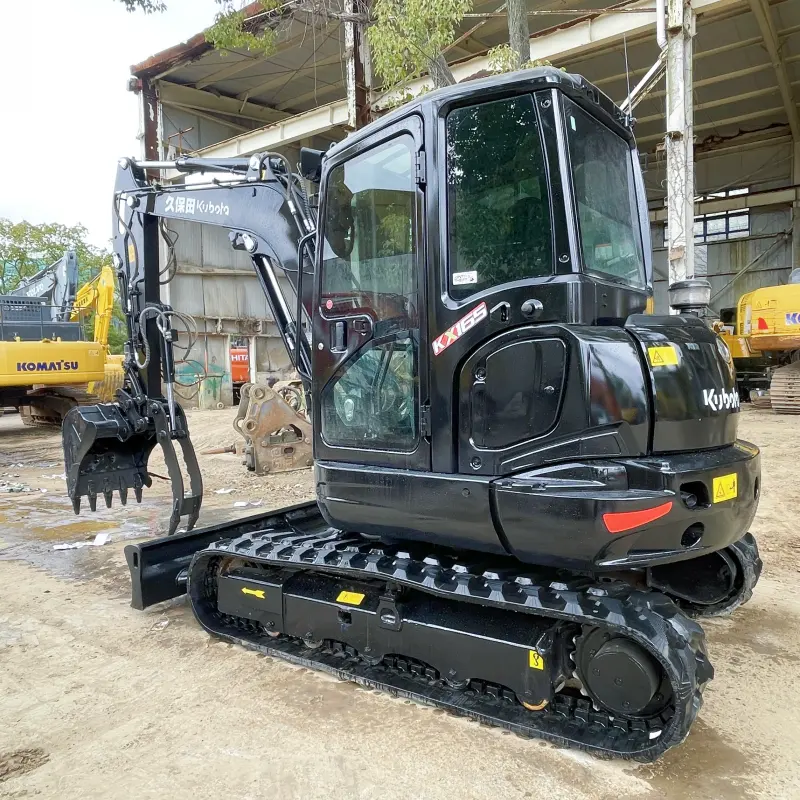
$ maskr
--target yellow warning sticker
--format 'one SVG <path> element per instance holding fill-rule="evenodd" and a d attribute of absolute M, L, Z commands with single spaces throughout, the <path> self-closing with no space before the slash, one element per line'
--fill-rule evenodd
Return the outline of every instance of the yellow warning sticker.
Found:
<path fill-rule="evenodd" d="M 254 596 L 260 599 L 265 599 L 265 591 L 261 589 L 254 589 L 243 587 L 241 590 L 243 594 L 250 595 Z"/>
<path fill-rule="evenodd" d="M 678 364 L 678 353 L 674 346 L 669 345 L 665 346 L 660 346 L 648 347 L 648 356 L 650 363 L 653 367 L 669 366 Z"/>
<path fill-rule="evenodd" d="M 337 597 L 337 602 L 349 604 L 357 606 L 361 604 L 365 596 L 363 593 L 345 591 L 341 591 Z"/>
<path fill-rule="evenodd" d="M 736 498 L 738 493 L 737 477 L 736 473 L 725 475 L 713 479 L 713 502 L 716 503 L 725 501 Z"/>
<path fill-rule="evenodd" d="M 544 661 L 542 657 L 538 652 L 534 650 L 529 650 L 529 666 L 531 669 L 544 670 Z"/>

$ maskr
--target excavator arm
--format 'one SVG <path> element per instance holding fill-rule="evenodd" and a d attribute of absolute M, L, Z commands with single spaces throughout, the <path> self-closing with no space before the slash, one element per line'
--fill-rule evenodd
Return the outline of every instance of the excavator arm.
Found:
<path fill-rule="evenodd" d="M 80 321 L 83 312 L 90 311 L 95 311 L 94 333 L 93 340 L 107 347 L 113 311 L 115 284 L 114 279 L 114 270 L 109 266 L 104 266 L 99 275 L 81 287 L 78 291 L 73 304 L 70 321 Z"/>
<path fill-rule="evenodd" d="M 44 268 L 34 275 L 21 282 L 8 296 L 18 298 L 46 298 L 49 303 L 49 315 L 52 322 L 65 321 L 69 316 L 76 296 L 78 276 L 78 264 L 77 255 L 74 250 L 67 250 L 64 255 L 56 262 Z"/>
<path fill-rule="evenodd" d="M 62 431 L 68 491 L 76 514 L 85 495 L 93 511 L 100 493 L 109 507 L 116 491 L 125 505 L 130 488 L 140 502 L 143 488 L 152 484 L 147 462 L 155 445 L 161 445 L 173 490 L 172 509 L 168 527 L 169 535 L 175 532 L 183 516 L 189 531 L 197 521 L 202 501 L 202 481 L 184 413 L 175 396 L 175 321 L 183 316 L 161 301 L 161 287 L 172 279 L 170 258 L 165 266 L 160 263 L 161 236 L 169 249 L 174 242 L 165 224 L 173 219 L 228 228 L 232 247 L 249 255 L 287 350 L 306 390 L 310 388 L 310 347 L 300 322 L 311 308 L 304 298 L 302 271 L 312 270 L 315 219 L 301 182 L 282 155 L 266 153 L 246 158 L 216 160 L 189 158 L 166 162 L 139 162 L 123 158 L 118 165 L 112 213 L 114 235 L 112 261 L 118 283 L 127 336 L 123 366 L 125 377 L 116 402 L 74 408 L 65 418 Z M 164 184 L 153 178 L 168 170 L 200 176 L 201 183 Z M 277 271 L 283 270 L 295 292 L 295 308 L 279 283 Z M 187 492 L 176 448 L 181 450 L 189 484 Z"/>

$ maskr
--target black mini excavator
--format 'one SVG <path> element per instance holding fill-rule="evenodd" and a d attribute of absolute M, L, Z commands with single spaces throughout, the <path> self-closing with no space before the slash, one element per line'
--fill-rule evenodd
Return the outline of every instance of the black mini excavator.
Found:
<path fill-rule="evenodd" d="M 136 609 L 185 594 L 203 628 L 228 641 L 528 735 L 604 754 L 650 761 L 686 737 L 713 671 L 697 616 L 728 612 L 749 599 L 762 567 L 749 529 L 760 495 L 759 449 L 736 438 L 739 403 L 730 353 L 698 316 L 644 314 L 653 287 L 647 204 L 630 118 L 583 78 L 551 69 L 534 69 L 433 91 L 361 129 L 325 153 L 305 149 L 296 168 L 275 153 L 219 160 L 186 157 L 169 162 L 120 161 L 113 207 L 115 263 L 128 327 L 125 383 L 114 403 L 74 408 L 62 427 L 68 487 L 76 513 L 84 496 L 91 505 L 149 487 L 148 457 L 157 443 L 164 451 L 174 491 L 169 534 L 187 517 L 187 531 L 126 547 Z M 317 501 L 196 530 L 203 487 L 183 411 L 175 397 L 176 314 L 161 298 L 160 234 L 169 242 L 165 219 L 227 227 L 233 248 L 248 254 L 304 388 L 312 419 Z M 194 177 L 187 183 L 162 181 L 165 170 Z"/>

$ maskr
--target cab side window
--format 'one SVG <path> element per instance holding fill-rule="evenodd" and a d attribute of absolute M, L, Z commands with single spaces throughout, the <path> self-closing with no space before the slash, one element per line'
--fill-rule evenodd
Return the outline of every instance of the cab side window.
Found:
<path fill-rule="evenodd" d="M 419 345 L 418 264 L 418 198 L 413 166 L 416 149 L 412 136 L 404 135 L 369 150 L 331 170 L 326 186 L 326 207 L 323 225 L 324 246 L 321 281 L 321 312 L 329 317 L 367 314 L 372 319 L 372 340 L 356 351 L 324 388 L 321 399 L 322 436 L 332 446 L 412 451 L 419 437 L 417 423 L 419 399 L 418 362 Z"/>

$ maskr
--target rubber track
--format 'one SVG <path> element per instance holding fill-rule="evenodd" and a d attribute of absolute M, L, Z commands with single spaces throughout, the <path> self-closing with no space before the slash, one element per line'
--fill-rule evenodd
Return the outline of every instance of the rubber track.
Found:
<path fill-rule="evenodd" d="M 770 398 L 772 410 L 776 413 L 783 414 L 800 414 L 800 361 L 776 369 L 773 373 L 770 384 Z"/>
<path fill-rule="evenodd" d="M 224 639 L 294 663 L 332 673 L 337 677 L 435 706 L 523 735 L 544 738 L 557 744 L 580 748 L 597 755 L 652 761 L 685 738 L 701 706 L 703 687 L 714 675 L 706 653 L 703 630 L 662 593 L 634 589 L 621 582 L 597 584 L 583 577 L 542 583 L 535 574 L 504 569 L 502 573 L 487 571 L 479 562 L 459 561 L 430 549 L 415 557 L 406 549 L 381 545 L 356 535 L 337 532 L 318 534 L 273 529 L 217 542 L 194 555 L 188 574 L 188 592 L 197 621 L 209 632 Z M 334 574 L 359 579 L 378 579 L 434 595 L 591 626 L 598 626 L 639 642 L 663 667 L 670 679 L 675 702 L 660 719 L 624 720 L 593 709 L 590 700 L 559 693 L 544 711 L 531 712 L 509 697 L 509 691 L 473 681 L 466 690 L 452 688 L 420 666 L 417 676 L 394 663 L 370 664 L 350 648 L 335 644 L 313 650 L 289 636 L 269 637 L 257 623 L 223 614 L 216 609 L 216 575 L 222 561 L 233 557 L 244 562 Z"/>
<path fill-rule="evenodd" d="M 729 550 L 741 568 L 740 584 L 736 593 L 724 602 L 708 607 L 695 607 L 691 609 L 684 609 L 689 616 L 700 617 L 727 616 L 751 599 L 754 588 L 762 572 L 763 563 L 760 557 L 755 537 L 747 532 L 740 540 L 729 546 Z"/>

